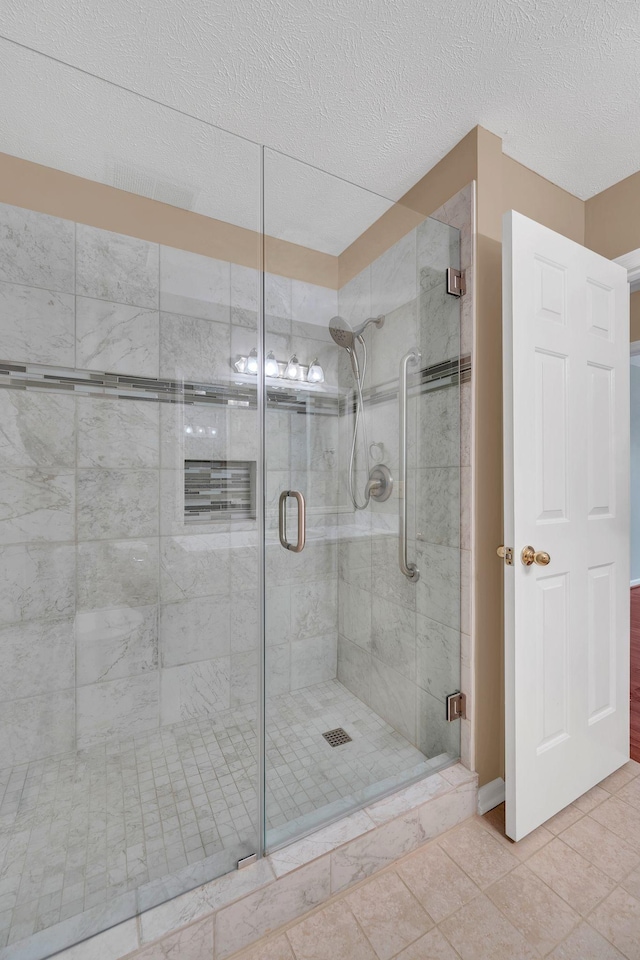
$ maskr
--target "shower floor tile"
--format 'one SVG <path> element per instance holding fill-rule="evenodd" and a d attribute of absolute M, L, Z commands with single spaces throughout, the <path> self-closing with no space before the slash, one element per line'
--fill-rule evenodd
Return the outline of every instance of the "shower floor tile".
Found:
<path fill-rule="evenodd" d="M 98 747 L 0 770 L 0 949 L 63 920 L 103 905 L 147 883 L 176 873 L 197 862 L 254 840 L 257 815 L 256 784 L 257 735 L 255 706 L 242 706 L 205 718 L 177 724 Z M 335 680 L 268 699 L 266 758 L 268 837 L 272 847 L 312 827 L 344 804 L 344 797 L 364 799 L 382 781 L 388 790 L 425 764 L 426 757 Z M 342 726 L 353 740 L 332 749 L 321 733 Z"/>

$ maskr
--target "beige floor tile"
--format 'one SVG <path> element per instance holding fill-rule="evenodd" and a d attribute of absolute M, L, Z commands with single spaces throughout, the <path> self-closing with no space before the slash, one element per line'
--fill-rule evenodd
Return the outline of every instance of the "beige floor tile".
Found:
<path fill-rule="evenodd" d="M 519 860 L 481 825 L 474 821 L 460 827 L 441 841 L 440 845 L 445 851 L 468 875 L 482 889 L 499 879 L 519 864 Z"/>
<path fill-rule="evenodd" d="M 632 779 L 640 775 L 640 765 L 634 761 L 630 761 L 620 768 L 600 783 L 598 786 L 610 793 L 614 794 Z"/>
<path fill-rule="evenodd" d="M 438 845 L 433 844 L 414 854 L 398 865 L 397 872 L 437 924 L 479 893 L 479 889 L 471 880 Z"/>
<path fill-rule="evenodd" d="M 620 881 L 640 863 L 640 854 L 619 837 L 614 834 L 603 825 L 590 816 L 586 816 L 560 834 L 560 839 L 571 847 L 614 880 Z"/>
<path fill-rule="evenodd" d="M 560 839 L 556 838 L 527 860 L 527 865 L 549 886 L 565 900 L 584 917 L 602 900 L 611 892 L 615 885 L 613 881 Z"/>
<path fill-rule="evenodd" d="M 623 955 L 588 924 L 584 922 L 570 934 L 568 938 L 549 955 L 549 960 L 623 960 Z"/>
<path fill-rule="evenodd" d="M 608 798 L 610 794 L 599 786 L 596 786 L 574 801 L 574 805 L 583 813 L 588 813 L 599 804 Z"/>
<path fill-rule="evenodd" d="M 343 958 L 351 960 L 378 960 L 374 952 L 344 900 L 339 900 L 330 906 L 314 914 L 288 930 L 287 936 L 297 960 L 339 960 Z"/>
<path fill-rule="evenodd" d="M 589 815 L 623 840 L 629 845 L 640 852 L 640 811 L 626 803 L 616 796 L 612 796 L 606 801 L 594 809 Z"/>
<path fill-rule="evenodd" d="M 514 926 L 518 928 L 528 941 L 541 956 L 545 956 L 553 947 L 566 937 L 580 921 L 580 916 L 564 901 L 523 864 L 494 885 L 487 889 L 486 894 Z"/>
<path fill-rule="evenodd" d="M 283 934 L 275 938 L 264 941 L 260 941 L 241 954 L 237 956 L 236 960 L 294 960 L 294 956 L 286 936 Z"/>
<path fill-rule="evenodd" d="M 618 798 L 631 805 L 640 811 L 640 777 L 636 777 L 620 789 L 616 794 Z"/>
<path fill-rule="evenodd" d="M 553 834 L 557 835 L 581 818 L 583 815 L 582 811 L 574 804 L 570 804 L 542 825 Z"/>
<path fill-rule="evenodd" d="M 387 873 L 370 881 L 346 897 L 346 901 L 374 949 L 380 960 L 388 960 L 408 945 L 412 943 L 433 927 L 433 921 L 396 873 Z"/>
<path fill-rule="evenodd" d="M 522 862 L 552 839 L 553 835 L 544 826 L 540 826 L 518 842 L 513 841 L 505 835 L 505 804 L 501 805 L 478 819 L 480 823 L 514 855 Z"/>
<path fill-rule="evenodd" d="M 398 955 L 396 960 L 459 960 L 459 955 L 448 942 L 438 929 L 434 929 L 421 938 Z"/>
<path fill-rule="evenodd" d="M 522 934 L 504 917 L 487 897 L 481 895 L 464 906 L 440 925 L 441 930 L 464 960 L 532 960 L 538 956 L 536 952 L 524 938 Z"/>
<path fill-rule="evenodd" d="M 620 884 L 628 893 L 640 900 L 640 867 L 639 867 L 627 876 Z"/>
<path fill-rule="evenodd" d="M 589 919 L 589 923 L 593 926 L 630 960 L 640 960 L 640 901 L 619 887 L 595 910 Z"/>

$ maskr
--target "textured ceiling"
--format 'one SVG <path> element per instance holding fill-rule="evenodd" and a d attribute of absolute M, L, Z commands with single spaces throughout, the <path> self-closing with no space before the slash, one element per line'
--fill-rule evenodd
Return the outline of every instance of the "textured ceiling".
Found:
<path fill-rule="evenodd" d="M 200 118 L 294 156 L 392 199 L 398 198 L 478 122 L 503 138 L 505 152 L 583 199 L 640 168 L 640 4 L 632 0 L 406 0 L 102 0 L 3 0 L 0 10 L 0 34 Z M 111 153 L 161 176 L 149 144 L 156 142 L 167 177 L 207 208 L 212 192 L 202 163 L 209 150 L 232 153 L 240 147 L 211 147 L 205 135 L 179 134 L 169 122 L 166 129 L 147 104 L 138 144 L 134 135 L 125 150 L 112 138 Z M 320 181 L 299 173 L 293 188 L 306 217 L 324 210 L 314 246 L 334 252 L 376 214 L 374 198 L 340 199 L 333 208 Z M 72 111 L 63 88 L 23 74 L 13 78 L 12 98 L 23 88 L 23 139 L 56 140 L 56 124 L 65 129 Z M 15 113 L 4 94 L 0 106 L 0 150 L 13 134 Z M 74 102 L 71 106 L 87 123 L 91 136 L 100 138 L 98 112 Z M 78 163 L 90 163 L 79 133 L 73 145 Z M 286 196 L 291 168 L 287 168 L 272 196 Z M 30 128 L 29 110 L 42 122 L 46 137 Z M 131 118 L 121 117 L 121 126 L 139 127 L 130 97 Z M 279 225 L 281 233 L 295 233 L 294 218 Z M 220 160 L 224 184 L 234 163 Z M 333 227 L 337 208 L 342 227 Z M 217 203 L 224 207 L 218 182 Z M 311 239 L 303 230 L 298 240 Z"/>
<path fill-rule="evenodd" d="M 0 151 L 173 204 L 253 230 L 260 229 L 260 148 L 252 143 L 4 40 L 0 40 Z M 265 154 L 265 227 L 268 233 L 336 256 L 391 205 L 389 201 L 271 150 Z"/>

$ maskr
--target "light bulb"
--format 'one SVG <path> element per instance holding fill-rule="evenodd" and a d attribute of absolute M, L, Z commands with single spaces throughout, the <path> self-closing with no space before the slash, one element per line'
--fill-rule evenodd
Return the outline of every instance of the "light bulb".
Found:
<path fill-rule="evenodd" d="M 191 426 L 187 426 L 186 428 L 185 426 L 185 433 L 187 434 L 191 434 L 193 433 L 193 429 Z"/>
<path fill-rule="evenodd" d="M 279 373 L 278 363 L 272 351 L 270 351 L 267 356 L 265 363 L 265 375 L 271 377 L 278 377 Z"/>
<path fill-rule="evenodd" d="M 258 368 L 257 352 L 255 348 L 253 348 L 250 353 L 247 359 L 246 367 L 246 371 L 250 374 L 257 374 Z"/>
<path fill-rule="evenodd" d="M 324 382 L 324 372 L 316 357 L 309 366 L 307 377 L 308 382 L 313 383 L 320 383 Z"/>
<path fill-rule="evenodd" d="M 299 362 L 297 357 L 295 354 L 290 357 L 286 367 L 285 374 L 286 378 L 294 380 L 298 379 L 300 371 L 299 368 Z"/>

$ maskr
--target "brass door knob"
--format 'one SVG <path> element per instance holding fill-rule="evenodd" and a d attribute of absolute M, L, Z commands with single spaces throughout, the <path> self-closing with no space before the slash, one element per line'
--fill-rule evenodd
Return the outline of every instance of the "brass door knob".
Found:
<path fill-rule="evenodd" d="M 533 546 L 528 545 L 524 547 L 521 553 L 521 560 L 524 566 L 530 566 L 534 563 L 541 566 L 545 566 L 549 564 L 551 559 L 549 554 L 543 551 L 535 551 Z"/>

